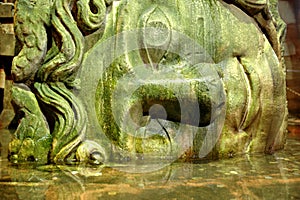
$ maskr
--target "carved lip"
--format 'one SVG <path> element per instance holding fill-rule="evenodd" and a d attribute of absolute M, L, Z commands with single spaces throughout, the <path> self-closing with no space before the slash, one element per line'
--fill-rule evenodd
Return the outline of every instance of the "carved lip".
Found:
<path fill-rule="evenodd" d="M 11 74 L 13 78 L 13 79 L 15 82 L 19 82 L 23 80 L 24 78 L 21 76 L 23 75 L 20 70 L 18 70 L 12 69 Z"/>
<path fill-rule="evenodd" d="M 250 7 L 262 7 L 266 5 L 266 1 L 264 0 L 244 0 L 245 4 Z"/>

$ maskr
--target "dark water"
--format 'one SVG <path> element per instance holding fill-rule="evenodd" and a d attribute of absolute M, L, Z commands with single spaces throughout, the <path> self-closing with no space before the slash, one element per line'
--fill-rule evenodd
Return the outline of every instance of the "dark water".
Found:
<path fill-rule="evenodd" d="M 0 162 L 0 200 L 7 200 L 22 199 L 26 200 L 55 199 L 68 199 L 72 200 L 77 199 L 95 200 L 102 199 L 127 199 L 131 200 L 140 199 L 171 199 L 175 200 L 188 199 L 219 199 L 223 200 L 230 199 L 300 199 L 300 139 L 297 135 L 287 140 L 287 144 L 285 150 L 277 152 L 273 155 L 257 155 L 245 156 L 223 160 L 195 164 L 189 163 L 174 163 L 157 170 L 157 163 L 148 164 L 147 166 L 132 165 L 128 163 L 123 165 L 109 164 L 106 166 L 97 167 L 87 166 L 46 166 L 20 165 L 9 163 L 6 158 L 7 151 L 4 147 L 9 143 L 8 131 L 2 130 L 0 133 L 0 139 L 2 147 Z M 143 172 L 142 169 L 145 169 L 152 172 Z M 129 173 L 137 171 L 141 173 Z"/>

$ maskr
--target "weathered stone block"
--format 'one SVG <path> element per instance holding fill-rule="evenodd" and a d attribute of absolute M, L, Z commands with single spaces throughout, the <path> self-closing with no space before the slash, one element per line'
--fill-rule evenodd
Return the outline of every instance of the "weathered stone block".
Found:
<path fill-rule="evenodd" d="M 14 56 L 15 52 L 15 38 L 13 24 L 0 24 L 0 55 L 5 56 Z"/>
<path fill-rule="evenodd" d="M 4 3 L 0 2 L 0 18 L 12 18 L 14 14 L 14 4 L 10 3 Z"/>

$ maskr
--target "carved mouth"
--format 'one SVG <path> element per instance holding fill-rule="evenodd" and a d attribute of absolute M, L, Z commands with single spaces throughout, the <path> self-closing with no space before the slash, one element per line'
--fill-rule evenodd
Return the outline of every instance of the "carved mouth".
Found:
<path fill-rule="evenodd" d="M 13 78 L 14 81 L 18 82 L 22 81 L 22 75 L 21 70 L 12 69 L 11 74 Z"/>
<path fill-rule="evenodd" d="M 224 102 L 219 103 L 214 103 L 207 92 L 199 93 L 195 92 L 193 86 L 185 86 L 193 83 L 190 82 L 178 83 L 171 81 L 165 85 L 157 84 L 152 84 L 154 83 L 144 85 L 135 91 L 135 95 L 134 93 L 133 96 L 140 96 L 136 102 L 129 108 L 129 112 L 131 117 L 135 123 L 142 126 L 142 122 L 141 118 L 149 117 L 152 119 L 162 119 L 177 123 L 187 124 L 198 127 L 203 127 L 209 125 L 211 121 L 212 115 L 212 110 L 217 110 L 214 105 L 223 106 Z M 179 92 L 175 90 L 179 89 L 181 84 L 185 84 L 184 88 L 189 90 Z M 144 91 L 152 91 L 152 94 L 149 93 Z M 168 86 L 173 85 L 170 87 Z"/>

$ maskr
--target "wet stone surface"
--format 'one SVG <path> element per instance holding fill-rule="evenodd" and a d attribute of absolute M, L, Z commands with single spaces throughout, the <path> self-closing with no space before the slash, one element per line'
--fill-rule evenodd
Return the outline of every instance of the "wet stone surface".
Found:
<path fill-rule="evenodd" d="M 52 166 L 54 165 L 37 166 L 25 164 L 12 164 L 4 156 L 7 140 L 8 131 L 1 130 L 0 134 L 1 138 L 0 185 L 0 199 L 87 199 L 91 200 L 96 199 L 212 199 L 300 199 L 300 137 L 288 138 L 285 150 L 279 151 L 271 155 L 247 155 L 224 160 L 213 161 L 204 163 L 174 163 L 157 170 L 148 170 L 157 168 L 157 162 L 150 163 L 146 166 L 140 166 L 129 163 L 117 164 L 113 163 L 98 167 L 82 165 L 74 166 L 62 165 Z M 142 169 L 146 169 L 151 172 L 143 172 Z M 128 171 L 135 172 L 140 173 L 129 173 Z"/>

